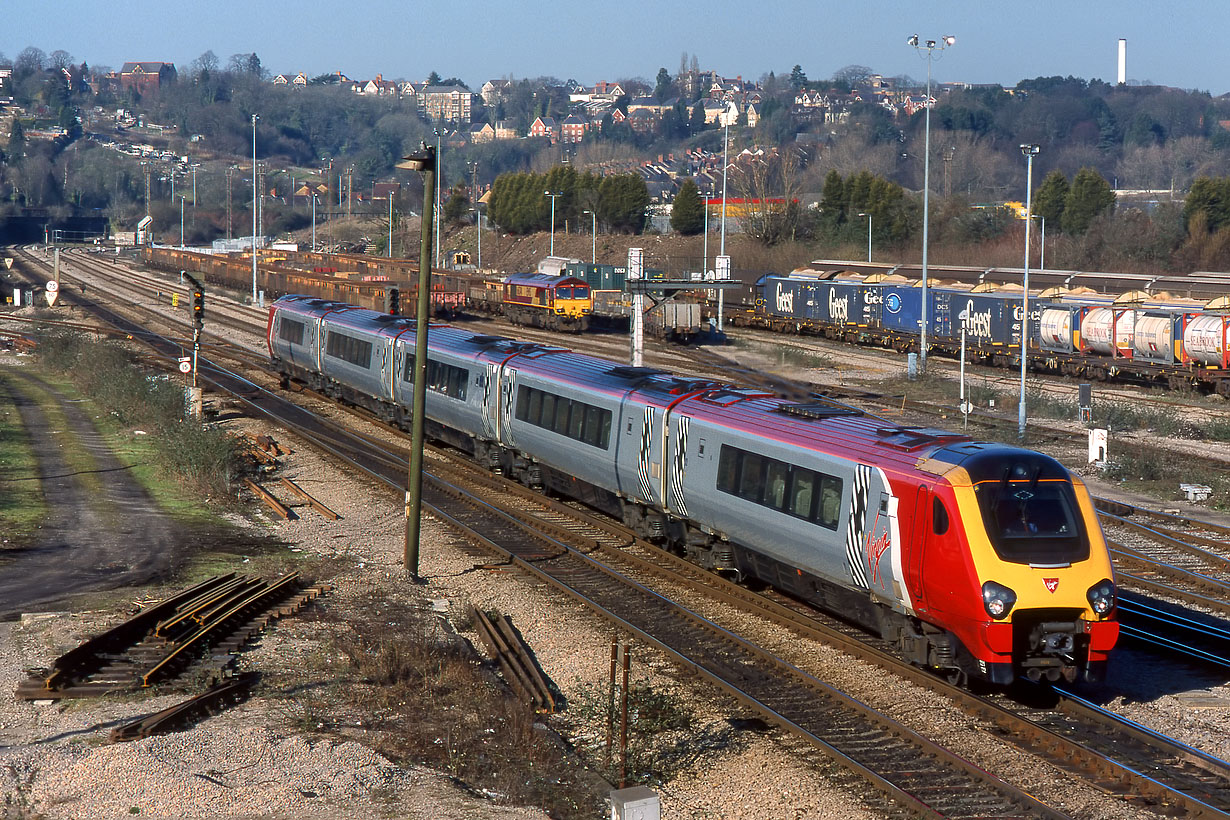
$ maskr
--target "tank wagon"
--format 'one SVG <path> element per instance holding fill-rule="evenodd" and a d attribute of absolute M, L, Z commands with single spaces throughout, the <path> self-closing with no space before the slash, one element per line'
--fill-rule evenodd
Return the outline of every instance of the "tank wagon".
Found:
<path fill-rule="evenodd" d="M 470 453 L 479 463 L 524 482 L 576 498 L 626 522 L 642 535 L 712 571 L 764 581 L 849 618 L 891 640 L 908 660 L 956 678 L 1059 680 L 1100 679 L 1118 634 L 1112 566 L 1089 494 L 1081 481 L 1047 456 L 939 430 L 902 427 L 834 403 L 792 403 L 761 391 L 617 363 L 548 346 L 441 325 L 430 328 L 426 417 L 428 434 Z M 391 422 L 407 425 L 413 384 L 414 324 L 404 319 L 305 296 L 286 296 L 270 307 L 268 353 L 283 375 L 369 409 Z"/>
<path fill-rule="evenodd" d="M 1103 380 L 1115 378 L 1174 387 L 1199 387 L 1230 396 L 1230 297 L 1205 302 L 1135 291 L 1114 296 L 1083 289 L 1053 288 L 1030 294 L 1028 355 L 1031 368 L 1073 376 Z M 786 332 L 819 334 L 831 339 L 882 346 L 902 351 L 918 349 L 922 316 L 922 290 L 917 281 L 894 275 L 867 276 L 797 271 L 787 276 L 767 275 L 759 279 L 755 309 L 731 314 L 730 322 Z M 934 280 L 927 289 L 928 352 L 958 356 L 963 340 L 971 360 L 998 366 L 1020 365 L 1023 290 L 1018 284 L 966 284 Z"/>

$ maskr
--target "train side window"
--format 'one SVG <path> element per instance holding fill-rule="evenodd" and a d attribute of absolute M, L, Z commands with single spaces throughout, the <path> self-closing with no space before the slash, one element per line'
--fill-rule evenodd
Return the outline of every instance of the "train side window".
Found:
<path fill-rule="evenodd" d="M 585 406 L 578 402 L 572 407 L 572 411 L 570 417 L 567 435 L 574 440 L 583 441 L 583 435 L 585 411 Z"/>
<path fill-rule="evenodd" d="M 515 414 L 516 419 L 522 421 L 536 422 L 537 416 L 537 409 L 540 405 L 541 397 L 538 392 L 522 384 L 518 390 Z"/>
<path fill-rule="evenodd" d="M 727 445 L 721 445 L 720 452 L 717 479 L 717 489 L 723 492 L 734 494 L 736 487 L 739 459 L 739 451 Z"/>
<path fill-rule="evenodd" d="M 561 397 L 557 397 L 556 402 L 553 431 L 561 435 L 568 435 L 569 426 L 568 428 L 569 413 L 571 406 L 571 400 Z"/>
<path fill-rule="evenodd" d="M 764 487 L 765 458 L 759 455 L 751 453 L 743 453 L 742 462 L 740 471 L 738 495 L 747 500 L 760 503 Z"/>
<path fill-rule="evenodd" d="M 842 479 L 822 474 L 821 479 L 820 504 L 818 511 L 818 519 L 816 523 L 833 530 L 837 529 L 840 510 L 842 486 Z"/>
<path fill-rule="evenodd" d="M 943 535 L 949 530 L 949 517 L 946 508 L 941 499 L 937 497 L 933 497 L 932 526 L 933 532 L 938 535 Z"/>
<path fill-rule="evenodd" d="M 813 471 L 801 468 L 793 470 L 793 480 L 791 486 L 791 498 L 790 513 L 794 516 L 805 519 L 811 519 L 813 502 L 815 495 L 816 475 Z"/>
<path fill-rule="evenodd" d="M 290 320 L 284 316 L 280 318 L 279 337 L 290 344 L 295 345 L 302 345 L 304 333 L 304 323 L 298 321 Z"/>
<path fill-rule="evenodd" d="M 786 505 L 786 489 L 789 476 L 789 468 L 785 463 L 774 460 L 769 460 L 766 467 L 766 480 L 765 485 L 766 491 L 764 502 L 767 506 L 777 510 L 783 510 Z"/>
<path fill-rule="evenodd" d="M 532 422 L 547 429 L 552 429 L 555 416 L 555 409 L 557 398 L 554 394 L 542 392 L 542 408 L 539 417 Z"/>
<path fill-rule="evenodd" d="M 585 408 L 584 433 L 582 440 L 586 443 L 594 445 L 599 445 L 603 437 L 602 426 L 602 415 L 603 411 L 597 407 L 587 405 Z"/>

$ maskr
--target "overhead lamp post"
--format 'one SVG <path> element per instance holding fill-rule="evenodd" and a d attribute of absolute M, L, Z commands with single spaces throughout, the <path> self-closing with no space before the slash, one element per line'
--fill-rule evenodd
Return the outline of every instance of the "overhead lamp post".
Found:
<path fill-rule="evenodd" d="M 583 213 L 591 215 L 592 221 L 592 229 L 591 234 L 592 238 L 591 245 L 591 265 L 596 265 L 596 213 L 590 210 L 584 210 Z"/>
<path fill-rule="evenodd" d="M 258 188 L 256 160 L 256 131 L 258 115 L 251 114 L 253 151 L 253 217 L 252 240 L 252 304 L 255 305 L 257 300 L 257 251 L 256 246 L 257 228 Z"/>
<path fill-rule="evenodd" d="M 192 163 L 190 167 L 191 167 L 193 178 L 193 194 L 194 210 L 197 203 L 197 170 L 200 166 L 200 163 Z"/>
<path fill-rule="evenodd" d="M 475 206 L 477 233 L 477 266 L 478 270 L 482 271 L 482 229 L 483 231 L 482 221 L 483 217 L 482 208 L 483 203 L 476 201 Z"/>
<path fill-rule="evenodd" d="M 314 191 L 312 194 L 312 243 L 311 248 L 312 252 L 316 251 L 317 244 L 316 235 L 316 215 L 317 195 Z"/>
<path fill-rule="evenodd" d="M 181 194 L 181 237 L 180 246 L 181 250 L 185 244 L 184 210 L 184 204 L 186 197 Z"/>
<path fill-rule="evenodd" d="M 723 168 L 722 181 L 722 200 L 720 246 L 719 257 L 726 258 L 725 249 L 727 201 L 728 144 L 729 140 L 729 127 L 734 103 L 730 102 L 727 107 L 724 119 Z M 724 299 L 724 289 L 718 288 L 718 312 L 716 326 L 718 331 L 723 331 Z"/>
<path fill-rule="evenodd" d="M 1029 296 L 1029 271 L 1030 227 L 1032 220 L 1032 165 L 1034 157 L 1039 153 L 1040 147 L 1035 144 L 1024 144 L 1019 147 L 1027 160 L 1027 180 L 1025 234 L 1025 253 L 1023 285 L 1021 329 L 1021 346 L 1020 353 L 1021 365 L 1018 434 L 1019 439 L 1024 440 L 1026 429 L 1026 379 L 1028 352 Z"/>
<path fill-rule="evenodd" d="M 919 373 L 926 373 L 928 305 L 929 200 L 929 150 L 931 99 L 931 86 L 933 54 L 937 50 L 941 51 L 955 44 L 955 37 L 948 35 L 942 37 L 940 41 L 928 40 L 920 42 L 919 37 L 915 33 L 906 42 L 920 52 L 926 51 L 927 67 L 926 95 L 924 100 L 925 112 L 924 194 L 922 263 L 921 284 L 921 317 L 919 367 Z"/>
<path fill-rule="evenodd" d="M 387 257 L 392 258 L 393 240 L 393 197 L 391 189 L 388 198 L 389 207 L 388 210 L 388 250 Z"/>
<path fill-rule="evenodd" d="M 867 262 L 872 263 L 872 213 L 859 213 L 858 217 L 865 217 L 867 220 Z"/>
<path fill-rule="evenodd" d="M 1033 218 L 1040 220 L 1040 259 L 1039 270 L 1044 271 L 1045 269 L 1045 216 L 1041 215 L 1033 215 Z"/>
<path fill-rule="evenodd" d="M 405 500 L 406 528 L 404 552 L 404 566 L 413 579 L 418 579 L 425 402 L 427 377 L 428 317 L 430 306 L 430 285 L 433 225 L 435 212 L 433 199 L 438 155 L 432 147 L 423 142 L 420 151 L 405 157 L 395 166 L 400 169 L 421 172 L 424 186 L 423 212 L 417 293 L 412 420 L 412 443 Z"/>
<path fill-rule="evenodd" d="M 434 207 L 437 214 L 441 211 L 441 192 L 442 188 L 440 184 L 439 163 L 442 156 L 442 141 L 443 125 L 433 130 L 436 136 L 435 165 L 435 182 Z M 435 220 L 434 252 L 435 268 L 440 268 L 440 227 L 439 220 Z"/>
<path fill-rule="evenodd" d="M 549 256 L 554 256 L 553 244 L 554 236 L 555 212 L 555 199 L 563 194 L 561 193 L 555 193 L 548 191 L 544 191 L 544 195 L 551 198 L 550 238 L 550 247 Z"/>

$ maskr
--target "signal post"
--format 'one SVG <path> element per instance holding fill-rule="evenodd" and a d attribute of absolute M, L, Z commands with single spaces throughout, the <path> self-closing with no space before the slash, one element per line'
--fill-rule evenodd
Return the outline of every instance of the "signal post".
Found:
<path fill-rule="evenodd" d="M 191 414 L 199 418 L 202 414 L 202 390 L 198 384 L 198 369 L 200 338 L 203 327 L 205 296 L 203 286 L 191 275 L 181 270 L 181 275 L 192 284 L 192 302 L 193 350 L 190 364 L 181 359 L 180 370 L 186 374 L 191 372 L 191 384 L 188 389 L 188 403 L 191 409 Z"/>

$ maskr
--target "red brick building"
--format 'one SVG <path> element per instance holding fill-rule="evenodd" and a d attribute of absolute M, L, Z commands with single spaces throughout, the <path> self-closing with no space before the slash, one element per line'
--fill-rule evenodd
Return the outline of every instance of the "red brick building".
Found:
<path fill-rule="evenodd" d="M 142 95 L 157 92 L 159 88 L 176 80 L 177 74 L 175 67 L 170 63 L 150 61 L 124 63 L 120 73 L 120 86 L 123 91 L 134 91 Z"/>

